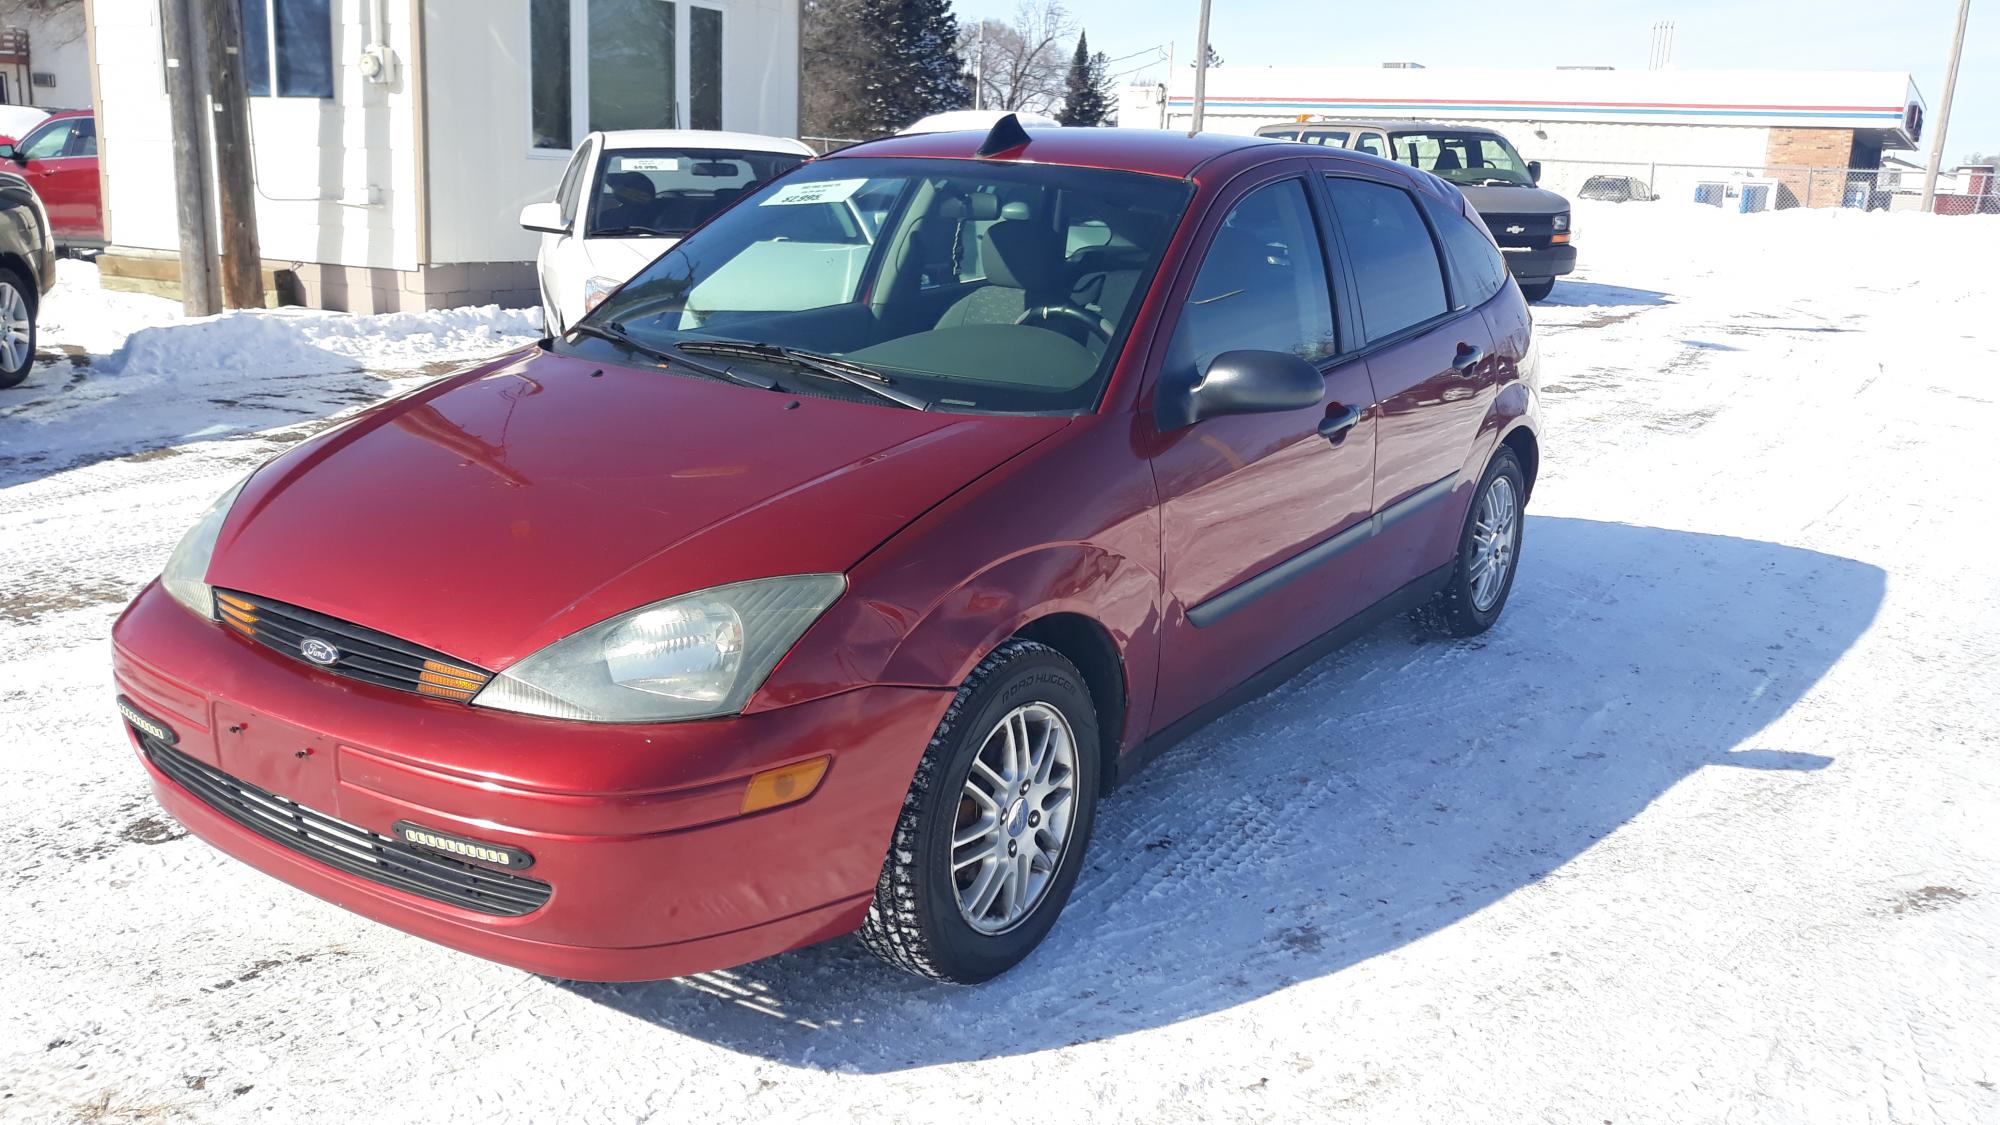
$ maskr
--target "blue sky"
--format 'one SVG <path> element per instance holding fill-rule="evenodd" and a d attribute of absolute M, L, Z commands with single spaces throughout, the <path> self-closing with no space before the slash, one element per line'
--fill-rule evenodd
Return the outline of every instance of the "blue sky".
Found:
<path fill-rule="evenodd" d="M 1671 19 L 1676 25 L 1672 64 L 1681 69 L 1874 69 L 1912 73 L 1936 123 L 1957 0 L 1816 0 L 1812 3 L 1747 0 L 1668 0 L 1643 4 L 1612 0 L 1545 0 L 1523 3 L 1420 0 L 1342 5 L 1296 0 L 1212 0 L 1211 39 L 1229 66 L 1369 66 L 1411 59 L 1433 67 L 1597 65 L 1644 69 L 1652 23 Z M 1971 151 L 2000 152 L 2000 0 L 1974 0 L 1945 156 L 1947 168 Z M 1174 41 L 1180 66 L 1192 57 L 1198 19 L 1198 0 L 1065 0 L 1095 50 L 1117 58 Z M 961 20 L 1011 17 L 1015 0 L 955 0 Z M 1116 72 L 1144 63 L 1143 55 L 1113 65 Z"/>

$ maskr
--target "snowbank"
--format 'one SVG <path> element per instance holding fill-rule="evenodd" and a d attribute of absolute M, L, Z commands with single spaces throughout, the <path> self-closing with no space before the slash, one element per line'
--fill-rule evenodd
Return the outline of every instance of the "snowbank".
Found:
<path fill-rule="evenodd" d="M 540 311 L 489 306 L 414 313 L 359 315 L 300 309 L 251 310 L 193 319 L 182 316 L 179 303 L 148 295 L 105 291 L 90 264 L 63 260 L 56 285 L 41 303 L 40 361 L 22 386 L 0 394 L 0 485 L 57 468 L 193 440 L 229 438 L 291 423 L 316 424 L 406 388 L 410 381 L 526 346 L 540 336 Z"/>
<path fill-rule="evenodd" d="M 540 311 L 486 306 L 419 313 L 356 315 L 301 309 L 252 310 L 146 328 L 133 333 L 113 355 L 93 365 L 102 374 L 130 376 L 156 375 L 175 376 L 188 372 L 314 374 L 417 366 L 443 358 L 486 355 L 522 345 L 540 335 Z"/>

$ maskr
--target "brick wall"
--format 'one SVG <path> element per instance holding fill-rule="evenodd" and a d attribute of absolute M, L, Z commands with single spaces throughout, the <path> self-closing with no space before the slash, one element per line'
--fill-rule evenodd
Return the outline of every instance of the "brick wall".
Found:
<path fill-rule="evenodd" d="M 1845 177 L 1833 174 L 1809 174 L 1805 169 L 1843 169 L 1853 166 L 1855 137 L 1852 129 L 1772 127 L 1769 131 L 1766 147 L 1766 174 L 1780 182 L 1782 191 L 1788 191 L 1792 198 L 1784 203 L 1812 207 L 1836 207 L 1841 205 L 1845 187 Z"/>

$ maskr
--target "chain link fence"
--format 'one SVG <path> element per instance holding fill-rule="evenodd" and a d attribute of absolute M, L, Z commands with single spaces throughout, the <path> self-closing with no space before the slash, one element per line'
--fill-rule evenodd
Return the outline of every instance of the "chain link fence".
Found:
<path fill-rule="evenodd" d="M 1605 161 L 1543 160 L 1540 185 L 1570 198 L 1617 202 L 1664 200 L 1695 202 L 1744 213 L 1804 207 L 1899 211 L 1921 209 L 1922 171 L 1893 166 L 1871 169 L 1780 166 L 1757 166 Z M 1940 214 L 2000 214 L 2000 179 L 1990 170 L 1968 169 L 1940 174 L 1935 209 Z"/>

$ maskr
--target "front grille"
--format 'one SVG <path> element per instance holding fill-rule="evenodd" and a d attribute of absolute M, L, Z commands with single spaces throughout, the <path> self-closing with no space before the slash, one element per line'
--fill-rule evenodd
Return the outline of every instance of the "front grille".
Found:
<path fill-rule="evenodd" d="M 303 608 L 249 594 L 216 589 L 216 605 L 223 623 L 236 631 L 290 657 L 337 674 L 370 683 L 442 699 L 469 703 L 492 675 L 440 653 L 382 633 Z M 316 659 L 310 653 L 330 653 L 330 659 Z"/>
<path fill-rule="evenodd" d="M 1482 214 L 1482 218 L 1500 246 L 1518 248 L 1543 249 L 1548 247 L 1553 230 L 1553 215 L 1528 215 Z M 1511 232 L 1509 228 L 1520 228 L 1518 233 Z"/>
<path fill-rule="evenodd" d="M 154 767 L 212 808 L 245 827 L 300 854 L 350 874 L 443 903 L 490 915 L 514 917 L 531 913 L 546 904 L 553 890 L 548 884 L 420 849 L 325 815 L 237 779 L 140 732 L 140 742 Z"/>

